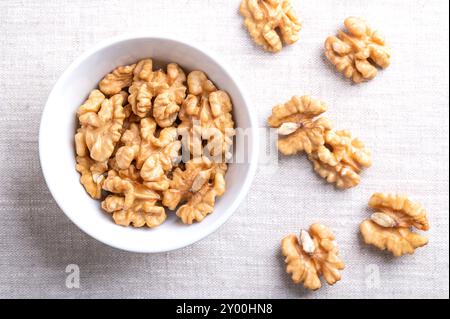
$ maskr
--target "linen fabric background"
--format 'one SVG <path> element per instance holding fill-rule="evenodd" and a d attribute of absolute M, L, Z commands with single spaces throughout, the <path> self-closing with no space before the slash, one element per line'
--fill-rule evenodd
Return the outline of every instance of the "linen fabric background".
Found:
<path fill-rule="evenodd" d="M 73 0 L 47 1 L 1 0 L 0 5 L 0 181 L 0 297 L 63 298 L 81 297 L 220 298 L 449 298 L 449 50 L 449 29 L 448 2 L 444 0 L 339 0 L 292 0 L 293 4 L 303 23 L 299 43 L 287 47 L 279 54 L 266 53 L 251 40 L 238 13 L 240 0 L 91 1 Z M 251 190 L 239 209 L 218 231 L 194 245 L 173 252 L 147 255 L 124 252 L 106 246 L 87 236 L 66 217 L 53 200 L 42 176 L 38 155 L 38 131 L 41 113 L 51 88 L 68 65 L 83 52 L 105 38 L 132 32 L 171 35 L 197 42 L 219 55 L 241 80 L 260 125 L 264 127 L 273 105 L 286 101 L 293 95 L 309 94 L 326 102 L 329 107 L 328 115 L 338 129 L 348 129 L 373 150 L 373 166 L 362 174 L 362 182 L 358 187 L 345 191 L 337 190 L 316 176 L 305 156 L 280 157 L 278 168 L 260 165 Z M 369 215 L 367 204 L 370 195 L 377 191 L 406 193 L 427 208 L 432 228 L 427 234 L 431 242 L 412 256 L 396 258 L 363 244 L 358 227 L 361 220 Z M 313 293 L 291 283 L 280 252 L 280 239 L 318 221 L 331 226 L 337 238 L 341 254 L 346 263 L 342 281 Z M 385 36 L 393 51 L 392 65 L 369 83 L 353 85 L 336 72 L 323 57 L 323 41 L 342 27 L 344 18 L 351 15 L 364 17 Z M 80 289 L 66 288 L 66 266 L 74 263 L 80 267 Z"/>

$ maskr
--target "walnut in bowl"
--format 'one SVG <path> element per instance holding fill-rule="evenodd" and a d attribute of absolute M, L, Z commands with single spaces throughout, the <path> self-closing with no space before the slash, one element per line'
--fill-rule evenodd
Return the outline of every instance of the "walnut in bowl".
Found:
<path fill-rule="evenodd" d="M 228 219 L 247 193 L 256 169 L 257 145 L 256 122 L 236 81 L 217 59 L 194 46 L 178 40 L 156 37 L 138 36 L 117 38 L 102 43 L 76 60 L 59 79 L 49 97 L 42 116 L 39 142 L 41 164 L 48 186 L 57 203 L 69 218 L 89 235 L 113 247 L 136 252 L 162 252 L 186 246 L 210 234 Z M 211 118 L 206 119 L 219 127 L 231 116 L 235 127 L 247 129 L 245 156 L 237 153 L 245 149 L 236 144 L 234 156 L 249 159 L 243 163 L 230 162 L 224 167 L 201 157 L 195 163 L 188 160 L 178 165 L 174 160 L 179 145 L 174 137 L 174 130 L 189 134 L 191 121 L 196 119 L 195 115 L 207 91 Z M 224 138 L 224 148 L 208 147 L 210 155 L 224 154 L 230 143 L 228 138 Z M 105 211 L 111 212 L 116 223 L 123 225 L 146 226 L 162 225 L 152 229 L 117 226 Z M 188 185 L 181 185 L 192 171 L 197 172 Z M 188 149 L 196 145 L 191 141 L 182 146 Z M 219 196 L 210 215 L 212 199 Z M 175 214 L 163 207 L 174 208 Z M 95 198 L 102 197 L 102 206 Z M 202 222 L 187 226 L 183 223 Z M 137 209 L 141 214 L 129 214 Z M 74 148 L 74 133 L 77 142 Z M 199 117 L 205 119 L 203 111 Z"/>

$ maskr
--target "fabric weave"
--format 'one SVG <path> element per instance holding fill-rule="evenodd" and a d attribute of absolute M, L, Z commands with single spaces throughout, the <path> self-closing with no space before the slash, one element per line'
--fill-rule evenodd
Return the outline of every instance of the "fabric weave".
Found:
<path fill-rule="evenodd" d="M 284 48 L 280 54 L 265 53 L 253 43 L 238 12 L 240 0 L 196 0 L 184 1 L 54 0 L 40 1 L 6 0 L 0 3 L 0 181 L 0 297 L 64 298 L 87 297 L 211 298 L 215 297 L 258 298 L 449 298 L 449 91 L 448 56 L 449 22 L 447 1 L 401 0 L 360 1 L 350 0 L 292 0 L 303 25 L 299 42 Z M 84 51 L 105 38 L 130 32 L 177 36 L 197 42 L 219 55 L 241 80 L 261 126 L 265 126 L 273 105 L 286 101 L 293 95 L 309 94 L 326 102 L 329 108 L 327 115 L 338 129 L 348 129 L 372 148 L 374 165 L 363 173 L 361 186 L 347 191 L 337 190 L 316 176 L 305 156 L 281 157 L 278 169 L 261 165 L 247 198 L 230 220 L 215 233 L 194 245 L 174 252 L 150 255 L 127 253 L 103 245 L 83 233 L 58 208 L 47 188 L 40 169 L 38 154 L 38 132 L 41 113 L 51 88 L 67 66 Z M 405 193 L 428 208 L 432 228 L 428 233 L 430 244 L 413 255 L 397 259 L 363 244 L 358 229 L 360 221 L 368 215 L 367 203 L 371 194 L 378 191 Z M 337 238 L 341 254 L 347 265 L 341 282 L 312 293 L 292 284 L 285 270 L 279 242 L 286 235 L 307 227 L 314 221 L 330 225 Z M 354 85 L 342 78 L 323 57 L 323 44 L 327 36 L 335 34 L 349 15 L 364 16 L 373 28 L 380 30 L 393 50 L 392 65 L 369 83 Z M 81 278 L 79 289 L 67 289 L 65 268 L 70 264 L 79 265 Z"/>

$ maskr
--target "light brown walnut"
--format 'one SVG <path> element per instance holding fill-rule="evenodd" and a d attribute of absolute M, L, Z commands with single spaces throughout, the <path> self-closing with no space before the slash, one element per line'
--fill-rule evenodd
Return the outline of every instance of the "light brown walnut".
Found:
<path fill-rule="evenodd" d="M 154 152 L 147 158 L 142 167 L 140 173 L 145 185 L 149 188 L 162 191 L 169 188 L 169 180 L 167 177 L 168 172 L 170 172 L 178 161 L 179 157 L 179 152 L 181 148 L 181 141 L 175 140 L 170 143 Z"/>
<path fill-rule="evenodd" d="M 165 148 L 169 149 L 173 148 L 177 148 L 181 147 L 178 138 L 177 129 L 174 127 L 170 127 L 162 129 L 159 133 L 159 136 L 156 136 L 157 125 L 155 121 L 151 117 L 145 118 L 140 121 L 140 130 L 141 144 L 139 152 L 136 158 L 136 165 L 138 169 L 141 169 L 144 163 L 151 155 L 160 151 Z"/>
<path fill-rule="evenodd" d="M 234 123 L 232 113 L 233 106 L 229 96 L 225 91 L 219 90 L 214 92 L 210 93 L 209 98 L 210 109 L 208 114 L 210 117 L 210 125 L 206 120 L 202 126 L 216 129 L 204 136 L 208 141 L 206 148 L 208 154 L 213 157 L 224 155 L 222 160 L 227 161 L 231 156 L 230 150 L 233 143 L 233 138 L 236 133 L 234 129 Z"/>
<path fill-rule="evenodd" d="M 384 69 L 390 65 L 391 54 L 391 50 L 386 46 L 385 41 L 378 32 L 373 30 L 368 26 L 367 22 L 360 18 L 348 17 L 344 23 L 348 33 L 340 30 L 337 36 L 332 36 L 328 37 L 325 43 L 325 54 L 328 59 L 336 68 L 339 72 L 343 73 L 346 78 L 350 78 L 356 83 L 373 79 L 377 74 L 377 66 Z"/>
<path fill-rule="evenodd" d="M 152 100 L 153 96 L 149 87 L 148 83 L 142 82 L 134 82 L 129 89 L 130 94 L 129 98 L 129 102 L 132 107 L 133 113 L 142 118 L 146 116 L 150 112 L 152 108 Z"/>
<path fill-rule="evenodd" d="M 272 115 L 269 117 L 268 122 L 271 127 L 279 129 L 278 150 L 285 155 L 293 155 L 300 152 L 305 152 L 309 154 L 317 150 L 318 147 L 324 145 L 324 134 L 332 128 L 331 122 L 325 118 L 316 118 L 327 110 L 325 103 L 307 96 L 294 96 L 288 102 L 275 106 L 272 111 Z M 290 125 L 287 130 L 287 125 Z"/>
<path fill-rule="evenodd" d="M 161 130 L 158 137 L 155 136 L 157 127 L 156 122 L 151 118 L 145 118 L 140 120 L 140 124 L 135 123 L 131 123 L 129 129 L 124 132 L 121 141 L 124 145 L 118 148 L 115 155 L 114 161 L 111 167 L 116 170 L 124 170 L 134 163 L 136 167 L 141 170 L 137 173 L 143 178 L 143 184 L 151 189 L 161 191 L 169 188 L 169 180 L 166 175 L 172 170 L 174 165 L 178 163 L 181 143 L 178 139 L 176 127 L 169 127 Z"/>
<path fill-rule="evenodd" d="M 301 29 L 301 24 L 298 20 L 297 16 L 292 7 L 290 0 L 243 0 L 240 6 L 241 15 L 245 18 L 244 23 L 254 41 L 268 51 L 273 52 L 277 52 L 281 50 L 284 42 L 286 44 L 292 44 L 299 40 L 298 34 Z"/>
<path fill-rule="evenodd" d="M 168 127 L 172 125 L 177 118 L 178 112 L 180 110 L 180 106 L 184 101 L 187 89 L 184 84 L 186 81 L 186 76 L 183 70 L 175 63 L 172 63 L 167 66 L 167 76 L 164 78 L 167 85 L 167 89 L 163 89 L 157 96 L 154 101 L 153 112 L 153 116 L 160 127 Z"/>
<path fill-rule="evenodd" d="M 141 227 L 146 226 L 150 228 L 156 227 L 162 224 L 166 220 L 167 216 L 164 208 L 157 205 L 157 200 L 135 200 L 130 208 L 124 208 L 124 203 L 125 199 L 122 197 L 113 195 L 109 195 L 102 203 L 102 208 L 113 215 L 113 219 L 117 225 L 126 226 L 131 225 L 135 227 Z"/>
<path fill-rule="evenodd" d="M 160 94 L 155 98 L 153 108 L 153 117 L 160 127 L 169 127 L 173 125 L 177 118 L 180 107 L 171 96 L 169 92 L 165 92 Z"/>
<path fill-rule="evenodd" d="M 369 205 L 375 212 L 370 219 L 363 221 L 360 227 L 361 232 L 366 243 L 373 245 L 382 250 L 388 250 L 395 256 L 399 257 L 405 254 L 413 254 L 417 248 L 424 246 L 428 243 L 428 238 L 414 232 L 410 229 L 415 228 L 426 232 L 430 228 L 426 211 L 423 206 L 410 200 L 405 196 L 390 194 L 374 193 L 369 201 Z"/>
<path fill-rule="evenodd" d="M 190 151 L 193 157 L 199 157 L 206 155 L 214 157 L 216 161 L 225 161 L 231 157 L 231 147 L 235 133 L 232 112 L 232 103 L 228 94 L 224 91 L 216 89 L 214 85 L 206 76 L 203 72 L 197 71 L 193 71 L 188 76 L 187 81 L 190 93 L 193 92 L 196 94 L 189 94 L 186 98 L 179 113 L 179 117 L 181 122 L 178 128 L 178 132 L 182 137 L 182 142 L 185 148 Z M 205 146 L 201 141 L 207 141 Z"/>
<path fill-rule="evenodd" d="M 334 131 L 331 121 L 324 117 L 320 117 L 327 109 L 325 104 L 308 96 L 294 96 L 290 101 L 273 107 L 272 113 L 268 120 L 270 126 L 278 129 L 279 136 L 277 145 L 280 152 L 285 155 L 292 155 L 305 152 L 313 165 L 314 170 L 323 178 L 341 188 L 349 188 L 358 185 L 360 181 L 360 174 L 363 169 L 370 167 L 372 162 L 370 152 L 361 141 L 351 136 L 350 132 L 344 130 Z"/>
<path fill-rule="evenodd" d="M 201 157 L 203 153 L 202 134 L 200 119 L 200 110 L 204 108 L 201 105 L 209 104 L 207 96 L 200 97 L 190 94 L 189 94 L 183 103 L 179 112 L 178 116 L 181 121 L 177 128 L 177 131 L 181 138 L 184 149 L 190 152 L 190 157 Z"/>
<path fill-rule="evenodd" d="M 210 79 L 209 80 L 205 73 L 201 71 L 193 71 L 188 74 L 187 81 L 189 93 L 196 96 L 207 95 L 212 92 L 216 91 L 217 89 Z"/>
<path fill-rule="evenodd" d="M 153 63 L 151 59 L 144 59 L 138 63 L 135 69 L 133 81 L 129 89 L 130 93 L 129 101 L 135 114 L 142 118 L 146 117 L 150 111 L 160 127 L 168 127 L 172 125 L 176 119 L 178 111 L 185 98 L 187 88 L 184 84 L 186 81 L 186 76 L 183 70 L 177 64 L 173 63 L 168 64 L 167 69 L 167 74 L 161 70 L 153 71 Z"/>
<path fill-rule="evenodd" d="M 186 80 L 186 76 L 184 72 L 180 66 L 175 63 L 170 63 L 167 67 L 167 83 L 169 87 L 168 90 L 169 95 L 173 100 L 176 104 L 181 105 L 186 97 L 186 92 L 187 88 L 185 85 Z"/>
<path fill-rule="evenodd" d="M 137 64 L 126 66 L 121 66 L 117 68 L 103 78 L 99 83 L 99 87 L 101 92 L 109 96 L 117 94 L 125 88 L 129 87 L 131 85 L 133 77 L 133 72 Z"/>
<path fill-rule="evenodd" d="M 149 86 L 152 92 L 153 96 L 157 97 L 156 96 L 164 92 L 166 92 L 171 89 L 170 88 L 168 75 L 162 70 L 160 69 L 161 70 L 154 71 L 152 75 L 151 81 L 149 82 Z"/>
<path fill-rule="evenodd" d="M 118 148 L 115 154 L 115 158 L 117 165 L 118 169 L 127 169 L 131 164 L 137 157 L 139 153 L 141 144 L 140 131 L 139 125 L 136 123 L 131 123 L 126 131 L 122 134 L 121 140 L 122 146 Z"/>
<path fill-rule="evenodd" d="M 186 165 L 185 170 L 178 168 L 174 170 L 169 189 L 165 191 L 162 204 L 172 210 L 175 210 L 180 203 L 182 204 L 176 211 L 177 216 L 181 218 L 182 222 L 186 224 L 191 224 L 195 221 L 200 222 L 209 214 L 213 211 L 215 203 L 216 196 L 222 196 L 225 191 L 226 185 L 224 177 L 228 165 L 222 163 L 220 164 L 214 163 L 204 157 L 191 160 Z"/>
<path fill-rule="evenodd" d="M 205 158 L 201 158 L 188 161 L 185 165 L 185 169 L 184 170 L 179 167 L 174 170 L 170 182 L 170 188 L 164 192 L 163 201 L 162 200 L 163 205 L 167 207 L 171 210 L 175 210 L 180 203 L 181 202 L 186 200 L 189 198 L 192 186 L 196 177 L 203 171 L 207 171 L 212 167 L 212 163 L 209 159 Z"/>
<path fill-rule="evenodd" d="M 106 162 L 97 162 L 86 156 L 76 156 L 77 165 L 76 163 L 76 169 L 80 174 L 80 181 L 89 195 L 93 198 L 100 199 L 102 194 L 102 186 L 105 179 L 104 173 L 107 171 L 108 167 Z"/>
<path fill-rule="evenodd" d="M 200 222 L 213 211 L 216 197 L 224 194 L 226 165 L 221 162 L 230 156 L 234 133 L 231 99 L 226 92 L 217 89 L 204 72 L 195 70 L 187 76 L 177 63 L 169 63 L 166 69 L 153 70 L 153 59 L 144 59 L 132 65 L 118 67 L 99 82 L 100 89 L 94 89 L 77 111 L 79 123 L 75 136 L 76 169 L 80 174 L 80 182 L 91 197 L 102 200 L 102 209 L 112 214 L 115 224 L 138 227 L 155 227 L 163 223 L 167 217 L 163 204 L 173 209 L 184 223 L 191 224 L 195 221 Z M 179 136 L 182 130 L 193 136 L 199 133 L 199 150 L 197 157 L 187 151 L 181 159 L 182 140 Z M 189 143 L 185 144 L 190 151 Z"/>
<path fill-rule="evenodd" d="M 125 94 L 117 94 L 108 99 L 105 98 L 99 90 L 93 90 L 88 99 L 79 109 L 77 113 L 81 127 L 77 132 L 75 138 L 77 153 L 80 157 L 87 154 L 86 146 L 89 151 L 90 157 L 99 162 L 107 161 L 112 154 L 116 144 L 120 139 L 125 116 L 123 104 L 125 99 Z"/>
<path fill-rule="evenodd" d="M 128 102 L 130 103 L 133 113 L 140 117 L 145 117 L 147 113 L 151 111 L 152 105 L 152 98 L 154 97 L 154 93 L 149 83 L 153 78 L 153 61 L 150 59 L 145 59 L 138 62 L 134 70 L 133 80 L 129 88 L 129 93 Z"/>
<path fill-rule="evenodd" d="M 323 276 L 327 283 L 332 285 L 341 279 L 340 270 L 344 270 L 345 264 L 338 255 L 338 251 L 334 235 L 328 227 L 320 224 L 313 224 L 308 231 L 302 230 L 300 237 L 301 241 L 296 235 L 289 235 L 283 239 L 281 245 L 282 253 L 286 258 L 286 270 L 291 276 L 294 283 L 299 284 L 303 283 L 304 287 L 311 290 L 318 290 L 321 286 L 320 276 Z"/>
<path fill-rule="evenodd" d="M 131 224 L 135 227 L 142 227 L 146 225 L 149 227 L 155 227 L 163 223 L 166 218 L 165 208 L 157 205 L 157 201 L 161 198 L 159 194 L 143 185 L 139 177 L 134 174 L 130 174 L 130 170 L 119 173 L 113 170 L 110 170 L 106 179 L 103 184 L 103 189 L 117 195 L 109 195 L 102 203 L 102 208 L 106 211 L 113 214 L 113 218 L 116 223 L 120 225 L 127 226 Z"/>
<path fill-rule="evenodd" d="M 340 131 L 329 131 L 325 133 L 325 144 L 319 147 L 316 152 L 309 154 L 309 158 L 313 164 L 314 170 L 323 178 L 327 180 L 327 182 L 335 184 L 339 188 L 344 189 L 357 186 L 360 182 L 360 174 L 363 169 L 371 166 L 372 162 L 370 152 L 359 139 L 353 138 L 349 131 L 342 130 Z"/>
<path fill-rule="evenodd" d="M 121 175 L 117 172 L 113 170 L 108 171 L 108 175 L 103 184 L 103 189 L 112 193 L 119 194 L 123 195 L 125 200 L 124 204 L 124 208 L 129 208 L 133 203 L 135 199 L 152 200 L 159 199 L 160 197 L 158 193 L 146 187 L 142 184 L 141 180 L 132 178 L 132 176 Z"/>

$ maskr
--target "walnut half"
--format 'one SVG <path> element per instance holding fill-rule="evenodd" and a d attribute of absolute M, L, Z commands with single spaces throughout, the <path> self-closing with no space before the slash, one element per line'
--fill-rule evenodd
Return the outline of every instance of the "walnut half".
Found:
<path fill-rule="evenodd" d="M 363 19 L 354 17 L 348 17 L 344 23 L 349 33 L 339 31 L 337 36 L 332 36 L 328 37 L 325 43 L 325 55 L 330 62 L 334 65 L 339 72 L 343 73 L 346 78 L 351 78 L 353 82 L 358 83 L 373 79 L 377 74 L 377 67 L 386 68 L 390 65 L 391 52 L 389 48 L 385 45 L 385 41 L 378 32 L 371 29 Z"/>
<path fill-rule="evenodd" d="M 206 157 L 202 157 L 193 159 L 187 162 L 184 170 L 177 168 L 173 171 L 173 176 L 170 182 L 170 188 L 164 191 L 164 195 L 162 204 L 172 210 L 174 210 L 178 207 L 176 214 L 184 224 L 191 224 L 195 221 L 200 222 L 209 214 L 213 211 L 216 198 L 223 195 L 226 188 L 226 184 L 224 176 L 227 169 L 227 165 L 223 163 L 216 163 L 212 162 Z"/>
<path fill-rule="evenodd" d="M 228 93 L 216 87 L 204 72 L 195 69 L 187 75 L 177 63 L 169 63 L 165 69 L 154 70 L 153 60 L 148 58 L 127 66 L 119 66 L 104 77 L 77 111 L 79 125 L 75 134 L 76 169 L 80 174 L 80 182 L 91 197 L 100 200 L 102 209 L 110 214 L 117 225 L 152 228 L 161 225 L 167 219 L 166 208 L 174 210 L 183 223 L 188 224 L 201 221 L 213 212 L 217 197 L 222 196 L 226 190 L 225 176 L 227 165 L 225 161 L 231 158 L 233 141 L 235 135 L 232 100 Z"/>
<path fill-rule="evenodd" d="M 298 34 L 301 29 L 301 25 L 295 13 L 289 0 L 243 0 L 240 7 L 240 11 L 245 20 L 244 23 L 254 41 L 259 45 L 263 46 L 265 50 L 272 52 L 279 52 L 282 48 L 282 43 L 291 44 L 295 43 L 299 38 Z"/>
<path fill-rule="evenodd" d="M 314 170 L 324 179 L 342 189 L 354 187 L 360 183 L 360 174 L 364 168 L 370 167 L 372 162 L 370 152 L 360 140 L 353 138 L 350 132 L 345 130 L 335 131 L 330 120 L 319 116 L 327 110 L 325 103 L 315 100 L 308 96 L 294 96 L 287 102 L 274 107 L 268 121 L 270 126 L 278 129 L 279 138 L 277 146 L 280 152 L 285 155 L 292 155 L 303 152 L 307 154 L 309 159 L 313 164 Z"/>
<path fill-rule="evenodd" d="M 344 269 L 345 265 L 338 255 L 338 251 L 334 235 L 328 227 L 320 224 L 313 224 L 308 231 L 302 230 L 300 236 L 300 242 L 296 235 L 290 235 L 284 238 L 281 243 L 282 253 L 286 258 L 285 261 L 287 265 L 286 268 L 287 273 L 291 275 L 293 282 L 297 284 L 303 283 L 304 287 L 311 290 L 318 290 L 321 286 L 321 282 L 319 277 L 322 275 L 328 284 L 332 285 L 341 279 L 340 270 Z"/>
<path fill-rule="evenodd" d="M 388 250 L 395 256 L 399 257 L 405 254 L 413 254 L 416 248 L 422 247 L 428 243 L 428 239 L 422 235 L 412 232 L 410 228 L 414 228 L 425 231 L 429 230 L 429 224 L 426 210 L 419 204 L 413 202 L 404 196 L 398 195 L 379 193 L 374 193 L 370 199 L 369 205 L 375 212 L 370 219 L 366 219 L 361 223 L 360 230 L 366 243 L 373 245 L 382 250 Z"/>

